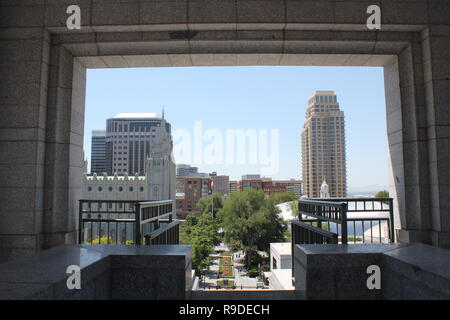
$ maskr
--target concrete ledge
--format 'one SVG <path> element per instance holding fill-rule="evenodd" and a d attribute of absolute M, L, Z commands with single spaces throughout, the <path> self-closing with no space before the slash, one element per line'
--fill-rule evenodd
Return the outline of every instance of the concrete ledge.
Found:
<path fill-rule="evenodd" d="M 63 245 L 43 251 L 31 256 L 0 265 L 0 299 L 185 299 L 190 297 L 191 283 L 191 246 L 173 245 L 133 246 L 119 245 Z M 78 265 L 81 269 L 81 290 L 68 290 L 66 282 L 69 275 L 66 272 L 68 265 Z"/>
<path fill-rule="evenodd" d="M 298 245 L 294 247 L 295 283 L 296 291 L 302 292 L 307 299 L 450 299 L 450 251 L 443 249 L 423 244 L 377 244 L 375 245 Z M 370 275 L 366 273 L 369 265 L 378 265 L 381 270 L 381 290 L 368 290 L 366 283 Z"/>
<path fill-rule="evenodd" d="M 383 254 L 383 263 L 382 276 L 385 276 L 382 282 L 384 295 L 384 299 L 450 299 L 450 250 L 440 248 L 428 245 L 418 243 L 402 247 L 398 249 L 388 251 Z"/>
<path fill-rule="evenodd" d="M 304 299 L 303 295 L 293 290 L 208 290 L 204 291 L 198 290 L 200 291 L 192 291 L 192 300 L 300 300 Z"/>

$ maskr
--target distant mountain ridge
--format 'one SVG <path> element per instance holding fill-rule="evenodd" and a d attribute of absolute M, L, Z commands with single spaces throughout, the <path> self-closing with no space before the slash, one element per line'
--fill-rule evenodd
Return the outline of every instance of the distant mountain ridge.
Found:
<path fill-rule="evenodd" d="M 350 195 L 356 195 L 360 194 L 365 195 L 370 195 L 374 196 L 377 192 L 384 190 L 390 191 L 390 186 L 376 185 L 367 185 L 369 186 L 355 187 L 349 187 L 348 192 L 346 192 Z"/>

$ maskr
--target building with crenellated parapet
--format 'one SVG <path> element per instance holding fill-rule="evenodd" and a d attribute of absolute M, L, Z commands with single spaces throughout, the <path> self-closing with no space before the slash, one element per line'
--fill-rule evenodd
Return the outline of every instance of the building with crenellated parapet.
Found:
<path fill-rule="evenodd" d="M 176 186 L 176 166 L 172 154 L 173 144 L 168 122 L 163 117 L 159 119 L 161 124 L 153 129 L 151 139 L 151 147 L 147 150 L 143 165 L 144 171 L 144 175 L 137 172 L 133 175 L 129 175 L 126 171 L 123 174 L 119 173 L 98 175 L 94 173 L 91 175 L 84 174 L 83 184 L 82 199 L 87 200 L 175 200 Z M 134 117 L 138 117 L 135 113 Z"/>

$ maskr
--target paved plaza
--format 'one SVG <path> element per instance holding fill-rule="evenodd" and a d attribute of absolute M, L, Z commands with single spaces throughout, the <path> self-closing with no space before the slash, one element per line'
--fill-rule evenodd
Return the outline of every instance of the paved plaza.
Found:
<path fill-rule="evenodd" d="M 214 253 L 210 255 L 213 263 L 206 272 L 200 284 L 200 289 L 213 290 L 218 289 L 215 283 L 219 280 L 230 280 L 234 281 L 234 290 L 246 290 L 263 288 L 257 283 L 259 282 L 257 278 L 252 278 L 247 275 L 247 270 L 245 267 L 245 257 L 242 252 L 238 252 L 227 254 L 222 253 L 230 250 L 224 245 L 222 244 L 214 248 Z M 219 271 L 220 257 L 228 255 L 232 257 L 233 269 L 233 273 L 234 277 L 219 277 Z M 224 290 L 228 288 L 220 288 Z M 232 288 L 227 289 L 232 291 Z"/>

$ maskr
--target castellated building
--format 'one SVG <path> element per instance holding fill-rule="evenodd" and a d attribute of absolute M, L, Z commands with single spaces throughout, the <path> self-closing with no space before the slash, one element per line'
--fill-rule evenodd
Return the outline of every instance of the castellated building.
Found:
<path fill-rule="evenodd" d="M 84 174 L 83 184 L 82 199 L 87 200 L 150 200 L 154 201 L 161 200 L 175 200 L 176 188 L 176 166 L 173 157 L 173 145 L 170 130 L 170 125 L 163 117 L 159 119 L 161 125 L 153 126 L 151 133 L 151 148 L 146 151 L 146 155 L 143 166 L 144 167 L 143 174 L 138 172 L 130 175 L 126 172 L 121 174 L 116 171 L 112 174 L 105 173 L 101 175 L 94 174 L 90 175 Z M 140 115 L 133 114 L 134 119 Z M 120 118 L 128 118 L 124 116 Z"/>

